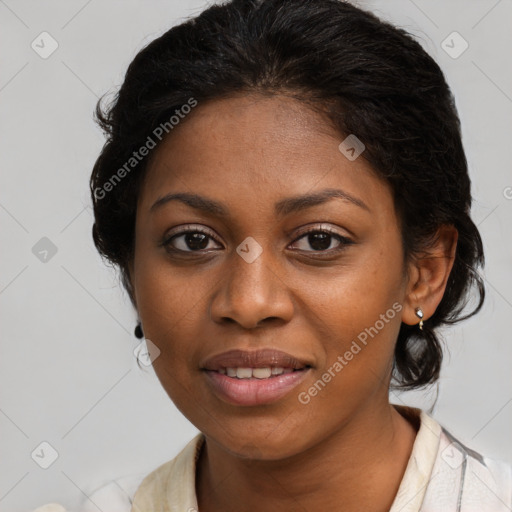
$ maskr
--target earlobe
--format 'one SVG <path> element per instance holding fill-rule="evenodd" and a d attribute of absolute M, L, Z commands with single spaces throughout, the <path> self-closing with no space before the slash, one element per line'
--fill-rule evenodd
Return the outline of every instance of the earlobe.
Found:
<path fill-rule="evenodd" d="M 415 309 L 415 313 L 416 315 L 419 319 L 419 329 L 422 330 L 423 330 L 423 319 L 424 315 L 423 311 L 420 307 L 416 307 Z"/>
<path fill-rule="evenodd" d="M 415 255 L 413 260 L 410 264 L 408 286 L 403 310 L 402 321 L 409 325 L 419 324 L 420 329 L 435 312 L 443 297 L 448 279 L 455 259 L 458 233 L 455 227 L 450 225 L 443 225 L 438 230 L 433 242 L 421 254 Z"/>

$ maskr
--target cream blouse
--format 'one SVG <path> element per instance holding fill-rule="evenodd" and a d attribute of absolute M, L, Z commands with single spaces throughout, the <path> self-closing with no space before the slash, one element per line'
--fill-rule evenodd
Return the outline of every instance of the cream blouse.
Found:
<path fill-rule="evenodd" d="M 425 412 L 416 409 L 394 406 L 405 416 L 412 416 L 419 420 L 419 428 L 408 464 L 390 512 L 512 512 L 512 465 L 483 457 L 458 441 Z M 145 477 L 140 475 L 117 480 L 101 488 L 87 499 L 81 512 L 95 512 L 99 509 L 106 512 L 197 512 L 198 508 L 195 490 L 196 462 L 205 437 L 198 433 L 174 459 L 163 464 Z"/>

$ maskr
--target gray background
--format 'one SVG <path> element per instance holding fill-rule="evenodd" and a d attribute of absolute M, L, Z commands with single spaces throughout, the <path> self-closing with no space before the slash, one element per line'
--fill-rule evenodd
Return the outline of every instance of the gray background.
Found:
<path fill-rule="evenodd" d="M 205 4 L 201 1 L 81 0 L 56 1 L 0 0 L 0 154 L 2 159 L 0 210 L 2 253 L 0 278 L 1 336 L 0 382 L 0 511 L 22 512 L 55 500 L 73 510 L 84 496 L 110 479 L 129 474 L 148 472 L 174 456 L 196 431 L 173 406 L 150 369 L 139 370 L 133 352 L 138 343 L 132 334 L 136 317 L 112 269 L 103 265 L 90 238 L 92 219 L 88 189 L 90 171 L 104 140 L 91 118 L 98 96 L 119 86 L 127 66 L 140 48 L 184 17 L 198 13 Z M 510 375 L 512 296 L 512 188 L 511 155 L 512 69 L 510 65 L 512 0 L 389 0 L 358 2 L 416 35 L 430 54 L 440 63 L 456 96 L 473 183 L 474 207 L 473 216 L 483 235 L 487 259 L 485 277 L 489 297 L 482 313 L 445 334 L 451 353 L 444 366 L 434 416 L 464 442 L 486 455 L 512 461 L 512 384 Z M 42 469 L 30 456 L 43 440 L 51 444 L 60 456 L 48 469 Z M 451 58 L 440 45 L 455 30 L 470 44 L 459 58 Z M 45 60 L 30 45 L 45 30 L 58 42 L 58 49 Z M 434 391 L 391 396 L 394 402 L 431 407 Z M 45 236 L 58 248 L 40 261 L 47 241 L 39 242 Z M 454 38 L 447 40 L 455 52 L 462 47 Z"/>

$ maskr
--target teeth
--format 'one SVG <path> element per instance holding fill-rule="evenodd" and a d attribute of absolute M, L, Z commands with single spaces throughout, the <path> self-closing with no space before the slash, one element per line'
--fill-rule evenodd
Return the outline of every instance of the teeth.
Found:
<path fill-rule="evenodd" d="M 263 368 L 254 368 L 252 371 L 252 376 L 259 379 L 269 378 L 271 375 L 271 368 L 267 367 Z"/>
<path fill-rule="evenodd" d="M 252 369 L 250 368 L 237 368 L 236 370 L 236 374 L 237 378 L 242 379 L 247 378 L 251 378 L 252 376 Z"/>
<path fill-rule="evenodd" d="M 293 368 L 271 367 L 249 368 L 245 367 L 231 368 L 219 368 L 219 373 L 226 375 L 229 377 L 235 377 L 239 379 L 247 379 L 251 378 L 264 379 L 269 378 L 272 376 L 276 376 L 293 372 Z"/>

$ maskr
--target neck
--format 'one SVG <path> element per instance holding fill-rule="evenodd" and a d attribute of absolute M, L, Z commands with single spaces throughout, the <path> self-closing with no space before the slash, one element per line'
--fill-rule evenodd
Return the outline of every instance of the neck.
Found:
<path fill-rule="evenodd" d="M 389 510 L 397 492 L 408 462 L 416 434 L 416 429 L 387 402 L 380 410 L 372 409 L 361 411 L 339 430 L 306 451 L 279 461 L 249 460 L 236 457 L 228 453 L 215 444 L 206 442 L 198 463 L 196 488 L 200 510 L 206 512 L 229 511 L 250 512 L 267 508 L 274 511 L 305 510 L 334 510 L 342 505 L 345 512 L 365 510 L 378 512 Z"/>

